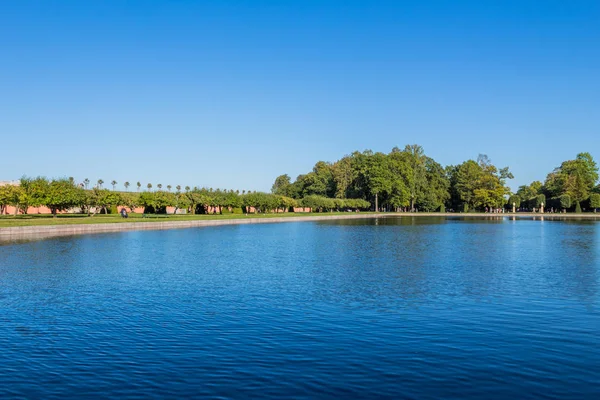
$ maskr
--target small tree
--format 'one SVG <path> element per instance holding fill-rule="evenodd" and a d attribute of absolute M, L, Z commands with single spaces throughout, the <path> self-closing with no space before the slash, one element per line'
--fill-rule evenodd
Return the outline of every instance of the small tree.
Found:
<path fill-rule="evenodd" d="M 177 192 L 180 192 L 181 190 L 181 185 L 177 185 L 176 188 Z"/>
<path fill-rule="evenodd" d="M 570 196 L 568 195 L 564 195 L 560 196 L 560 204 L 563 209 L 563 212 L 566 212 L 566 209 L 570 208 L 572 205 L 572 201 Z"/>
<path fill-rule="evenodd" d="M 597 209 L 600 208 L 600 194 L 596 193 L 594 193 L 590 195 L 590 207 L 594 209 L 594 212 L 597 212 Z"/>
<path fill-rule="evenodd" d="M 158 183 L 160 184 L 157 184 L 157 187 L 160 191 L 162 188 L 162 184 Z"/>
<path fill-rule="evenodd" d="M 114 191 L 115 189 L 115 185 L 116 187 L 117 182 L 116 180 L 112 180 L 111 183 L 113 190 Z"/>
<path fill-rule="evenodd" d="M 20 180 L 20 186 L 21 190 L 19 196 L 19 203 L 18 207 L 23 214 L 27 214 L 29 207 L 37 207 L 44 204 L 49 182 L 45 177 L 29 178 L 24 176 Z"/>
<path fill-rule="evenodd" d="M 124 193 L 122 194 L 121 195 L 121 199 L 122 205 L 126 206 L 127 207 L 133 212 L 135 208 L 139 205 L 139 194 L 135 193 Z"/>
<path fill-rule="evenodd" d="M 85 178 L 83 182 L 85 186 L 86 191 L 87 190 L 90 182 L 91 181 L 87 178 Z"/>
<path fill-rule="evenodd" d="M 124 186 L 126 190 L 127 192 L 128 190 L 128 189 L 130 185 L 130 184 L 127 180 L 124 184 Z"/>
<path fill-rule="evenodd" d="M 512 210 L 512 207 L 519 208 L 521 204 L 521 200 L 520 196 L 516 195 L 513 195 L 509 197 L 507 205 L 508 207 L 508 209 Z"/>
<path fill-rule="evenodd" d="M 21 187 L 8 184 L 10 185 L 6 185 L 0 186 L 0 215 L 4 214 L 7 210 L 7 206 L 15 206 L 15 208 L 18 208 L 19 196 L 18 191 Z"/>
<path fill-rule="evenodd" d="M 575 211 L 575 213 L 579 213 L 578 214 L 582 213 L 582 210 L 579 202 L 576 202 Z"/>
<path fill-rule="evenodd" d="M 102 179 L 99 179 L 97 182 L 98 188 L 101 189 L 102 189 L 102 186 L 104 182 Z"/>
<path fill-rule="evenodd" d="M 170 184 L 166 186 L 168 187 L 167 188 L 169 192 L 171 191 L 172 187 Z"/>
<path fill-rule="evenodd" d="M 150 191 L 152 188 L 152 184 L 150 183 L 148 183 L 147 186 L 148 191 Z"/>
<path fill-rule="evenodd" d="M 543 205 L 547 205 L 546 198 L 544 194 L 539 194 L 541 195 L 536 196 L 535 200 L 536 208 L 540 208 Z"/>
<path fill-rule="evenodd" d="M 137 186 L 137 190 L 139 193 L 141 186 L 141 182 L 138 181 L 136 184 Z"/>

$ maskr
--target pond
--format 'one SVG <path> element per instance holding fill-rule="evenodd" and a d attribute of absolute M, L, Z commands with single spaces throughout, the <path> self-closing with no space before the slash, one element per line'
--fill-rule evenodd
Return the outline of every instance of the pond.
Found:
<path fill-rule="evenodd" d="M 57 398 L 126 397 L 344 398 L 598 398 L 600 394 L 600 224 L 592 221 L 512 220 L 508 218 L 472 219 L 433 217 L 407 217 L 230 226 L 66 237 L 20 243 L 3 242 L 0 253 L 0 397 Z"/>

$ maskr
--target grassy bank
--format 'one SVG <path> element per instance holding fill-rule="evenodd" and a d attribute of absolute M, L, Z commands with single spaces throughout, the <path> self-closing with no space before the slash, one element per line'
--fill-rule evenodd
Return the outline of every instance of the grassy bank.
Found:
<path fill-rule="evenodd" d="M 278 218 L 293 217 L 316 216 L 352 215 L 354 213 L 344 212 L 333 212 L 329 213 L 292 213 L 240 214 L 178 215 L 151 215 L 144 217 L 140 214 L 130 213 L 126 220 L 119 215 L 97 215 L 90 217 L 84 214 L 67 214 L 59 215 L 55 218 L 47 214 L 36 215 L 0 216 L 0 228 L 7 227 L 30 226 L 41 226 L 64 225 L 87 224 L 120 223 L 127 222 L 155 222 L 178 221 L 213 220 L 240 219 L 265 218 Z M 375 213 L 364 212 L 360 214 L 373 214 Z"/>

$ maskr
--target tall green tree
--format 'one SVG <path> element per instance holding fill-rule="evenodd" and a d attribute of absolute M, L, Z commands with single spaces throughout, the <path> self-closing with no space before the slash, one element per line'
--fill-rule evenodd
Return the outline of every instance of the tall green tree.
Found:
<path fill-rule="evenodd" d="M 598 168 L 590 153 L 581 153 L 573 160 L 564 161 L 561 165 L 548 175 L 544 184 L 545 191 L 552 197 L 558 198 L 563 195 L 568 195 L 576 206 L 588 199 L 598 181 Z"/>
<path fill-rule="evenodd" d="M 282 196 L 287 196 L 292 197 L 294 193 L 294 189 L 293 189 L 289 175 L 284 174 L 277 177 L 270 191 L 274 194 Z"/>
<path fill-rule="evenodd" d="M 423 148 L 420 146 L 415 144 L 413 145 L 407 145 L 403 151 L 408 155 L 407 163 L 409 168 L 406 175 L 407 179 L 407 185 L 410 197 L 410 206 L 412 211 L 415 207 L 415 204 L 424 187 L 426 186 L 426 159 Z"/>

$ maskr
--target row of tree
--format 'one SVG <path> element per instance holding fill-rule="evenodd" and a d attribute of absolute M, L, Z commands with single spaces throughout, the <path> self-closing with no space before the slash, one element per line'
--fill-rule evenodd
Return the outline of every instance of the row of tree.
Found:
<path fill-rule="evenodd" d="M 592 208 L 600 207 L 600 189 L 598 185 L 598 169 L 590 153 L 581 153 L 573 160 L 566 161 L 548 175 L 544 184 L 537 182 L 521 187 L 518 192 L 513 194 L 505 182 L 514 177 L 507 167 L 501 168 L 494 165 L 487 156 L 481 155 L 475 160 L 468 160 L 460 164 L 444 167 L 425 154 L 420 145 L 408 145 L 403 149 L 395 148 L 389 153 L 366 151 L 352 153 L 333 163 L 318 161 L 310 172 L 300 175 L 292 182 L 288 174 L 277 177 L 272 187 L 272 193 L 298 199 L 313 195 L 335 198 L 354 198 L 366 200 L 378 207 L 391 211 L 406 210 L 435 211 L 449 208 L 456 211 L 481 211 L 505 207 L 510 210 L 513 206 L 531 209 L 541 207 L 542 202 L 547 207 L 580 210 L 582 204 Z"/>
<path fill-rule="evenodd" d="M 287 174 L 276 178 L 271 193 L 252 192 L 185 187 L 183 192 L 179 184 L 172 193 L 170 184 L 164 192 L 161 184 L 158 191 L 151 191 L 152 185 L 148 184 L 147 191 L 134 193 L 115 191 L 116 181 L 111 182 L 114 191 L 105 190 L 101 179 L 93 189 L 87 189 L 89 183 L 87 179 L 81 184 L 75 184 L 73 178 L 49 180 L 42 178 L 22 178 L 18 186 L 0 186 L 0 212 L 10 204 L 25 212 L 31 206 L 46 205 L 55 215 L 58 211 L 79 207 L 85 212 L 99 209 L 105 211 L 119 205 L 134 207 L 142 206 L 152 211 L 163 211 L 167 207 L 187 210 L 192 213 L 226 209 L 249 208 L 262 212 L 287 209 L 300 206 L 322 211 L 375 208 L 391 211 L 408 210 L 443 211 L 447 208 L 456 211 L 470 211 L 516 207 L 529 210 L 540 208 L 573 209 L 578 213 L 583 208 L 593 209 L 600 208 L 600 188 L 598 184 L 598 168 L 590 153 L 579 153 L 575 159 L 565 161 L 548 175 L 544 183 L 537 181 L 519 188 L 516 193 L 512 193 L 505 180 L 514 178 L 509 169 L 496 167 L 485 154 L 459 164 L 444 167 L 425 154 L 421 145 L 407 145 L 404 149 L 394 148 L 388 154 L 369 151 L 355 152 L 333 163 L 318 161 L 310 172 L 300 175 L 292 182 Z"/>
<path fill-rule="evenodd" d="M 595 209 L 600 208 L 600 188 L 597 184 L 599 178 L 597 165 L 590 153 L 579 153 L 575 159 L 562 162 L 560 166 L 547 175 L 545 182 L 535 181 L 528 185 L 520 186 L 515 194 L 509 198 L 508 202 L 522 208 L 529 209 L 539 208 L 543 205 L 547 208 L 562 209 L 564 210 L 574 208 L 576 212 L 581 212 L 582 208 Z"/>
<path fill-rule="evenodd" d="M 41 177 L 33 178 L 23 177 L 17 185 L 8 185 L 0 186 L 0 214 L 3 214 L 8 206 L 15 206 L 15 212 L 27 213 L 30 207 L 47 206 L 55 217 L 58 212 L 78 208 L 84 213 L 92 215 L 99 212 L 109 213 L 119 206 L 125 206 L 131 209 L 142 207 L 149 213 L 165 213 L 167 207 L 173 207 L 175 214 L 179 209 L 191 213 L 223 212 L 223 210 L 237 210 L 241 212 L 258 212 L 285 211 L 295 207 L 306 207 L 320 211 L 370 209 L 371 203 L 360 199 L 330 199 L 319 196 L 308 196 L 302 200 L 280 195 L 258 192 L 242 192 L 230 190 L 215 190 L 203 188 L 192 188 L 186 187 L 185 191 L 170 192 L 161 190 L 155 191 L 146 191 L 139 193 L 110 191 L 97 186 L 88 190 L 74 183 L 73 179 L 57 179 L 51 180 Z"/>

